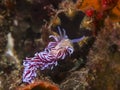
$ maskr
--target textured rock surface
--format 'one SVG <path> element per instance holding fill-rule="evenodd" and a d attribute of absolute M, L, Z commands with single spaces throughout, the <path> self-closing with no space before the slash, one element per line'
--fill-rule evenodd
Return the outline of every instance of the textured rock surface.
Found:
<path fill-rule="evenodd" d="M 120 21 L 119 8 L 120 4 L 118 4 L 120 0 L 119 0 L 115 7 L 106 12 L 99 12 L 100 5 L 99 0 L 95 0 L 91 1 L 87 0 L 41 0 L 1 0 L 0 3 L 0 90 L 15 90 L 16 87 L 22 86 L 26 86 L 26 84 L 21 82 L 22 80 L 23 66 L 22 64 L 25 57 L 31 57 L 35 54 L 33 53 L 42 51 L 51 39 L 49 39 L 49 35 L 54 34 L 52 35 L 56 35 L 56 28 L 58 25 L 66 30 L 66 32 L 70 39 L 78 38 L 86 35 L 86 39 L 82 42 L 76 43 L 74 45 L 75 51 L 73 55 L 69 57 L 62 61 L 58 62 L 58 66 L 50 70 L 50 69 L 42 71 L 38 71 L 38 76 L 35 80 L 48 80 L 55 83 L 59 86 L 61 90 L 119 90 L 120 86 L 120 28 L 120 23 L 117 21 Z M 86 20 L 82 19 L 85 17 L 85 12 L 88 7 L 93 9 L 96 13 L 91 17 Z M 105 17 L 101 19 L 99 18 L 99 14 L 101 18 L 101 13 L 105 15 Z M 110 6 L 112 4 L 112 0 L 107 0 Z M 11 32 L 11 36 L 8 40 L 8 36 Z M 93 36 L 94 31 L 98 33 Z M 11 52 L 6 53 L 8 49 Z M 80 24 L 84 24 L 82 28 Z M 12 43 L 12 47 L 9 43 L 8 42 Z"/>

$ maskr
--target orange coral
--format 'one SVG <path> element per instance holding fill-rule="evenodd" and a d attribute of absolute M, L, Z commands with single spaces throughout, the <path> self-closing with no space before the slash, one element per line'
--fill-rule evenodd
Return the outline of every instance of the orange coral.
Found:
<path fill-rule="evenodd" d="M 83 1 L 79 0 L 78 0 L 76 4 L 76 7 L 79 9 L 83 10 L 83 11 L 87 9 L 92 7 L 93 8 L 96 10 L 99 10 L 100 8 L 100 4 L 99 0 L 81 0 Z"/>
<path fill-rule="evenodd" d="M 119 0 L 116 6 L 112 9 L 112 14 L 115 16 L 112 16 L 112 20 L 116 21 L 120 21 L 120 0 Z"/>
<path fill-rule="evenodd" d="M 33 83 L 32 83 L 26 86 L 20 87 L 15 90 L 60 90 L 56 85 L 49 83 L 51 82 L 42 81 L 38 81 Z"/>
<path fill-rule="evenodd" d="M 107 13 L 113 21 L 118 21 L 119 23 L 120 19 L 120 0 L 90 0 L 92 1 L 88 0 L 78 0 L 76 4 L 77 9 L 79 9 L 83 11 L 85 11 L 90 8 L 92 8 L 97 11 L 100 12 L 105 12 L 103 11 L 108 10 L 111 12 L 109 14 Z"/>

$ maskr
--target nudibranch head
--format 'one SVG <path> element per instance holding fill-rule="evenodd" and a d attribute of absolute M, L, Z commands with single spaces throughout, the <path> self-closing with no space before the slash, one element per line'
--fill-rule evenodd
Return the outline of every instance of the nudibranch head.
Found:
<path fill-rule="evenodd" d="M 61 32 L 60 27 L 58 27 L 59 35 L 60 36 L 56 36 L 50 35 L 49 37 L 54 39 L 57 44 L 56 45 L 54 48 L 56 50 L 58 50 L 62 52 L 68 53 L 68 55 L 71 55 L 74 51 L 73 44 L 66 34 L 66 32 L 63 28 Z M 62 32 L 64 31 L 63 32 L 62 34 Z M 49 46 L 49 45 L 48 44 L 48 46 Z"/>

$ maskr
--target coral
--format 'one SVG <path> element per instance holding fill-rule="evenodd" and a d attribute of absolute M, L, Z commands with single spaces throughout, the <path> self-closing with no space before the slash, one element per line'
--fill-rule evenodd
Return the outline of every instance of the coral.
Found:
<path fill-rule="evenodd" d="M 94 32 L 96 28 L 94 21 L 95 19 L 91 17 L 88 17 L 92 15 L 89 14 L 89 11 L 88 12 L 86 12 L 88 16 L 86 16 L 83 19 L 80 25 L 80 28 L 84 28 L 89 30 L 93 32 Z M 91 13 L 91 11 L 90 12 Z M 92 16 L 93 16 L 93 15 Z M 94 34 L 94 33 L 93 33 Z"/>
<path fill-rule="evenodd" d="M 17 90 L 60 90 L 57 85 L 53 84 L 49 82 L 43 81 L 37 81 L 35 82 L 25 86 L 22 86 L 15 89 Z"/>
<path fill-rule="evenodd" d="M 21 81 L 21 73 L 20 72 L 22 71 L 15 68 L 14 67 L 12 64 L 11 67 L 10 65 L 7 69 L 6 67 L 7 72 L 4 72 L 2 75 L 3 80 L 2 83 L 3 87 L 2 85 L 3 89 L 1 90 L 15 90 L 16 86 L 17 88 Z M 20 67 L 19 69 L 21 69 Z M 12 68 L 12 69 L 11 70 L 11 68 Z"/>
<path fill-rule="evenodd" d="M 105 27 L 101 30 L 96 38 L 96 40 L 94 44 L 93 43 L 93 48 L 91 48 L 90 52 L 89 52 L 87 65 L 90 70 L 92 78 L 93 76 L 94 78 L 94 80 L 90 82 L 91 90 L 95 89 L 96 90 L 117 90 L 119 89 L 120 81 L 119 75 L 120 75 L 119 69 L 120 63 L 120 53 L 119 49 L 120 47 L 119 43 L 120 39 L 119 35 L 120 33 L 120 24 L 116 23 L 114 23 L 108 18 L 106 18 L 105 21 Z"/>
<path fill-rule="evenodd" d="M 90 8 L 92 9 L 85 10 L 87 11 L 85 12 L 88 17 L 93 17 L 94 13 L 94 9 Z"/>
<path fill-rule="evenodd" d="M 5 51 L 5 50 L 7 43 L 7 35 L 10 30 L 10 28 L 9 28 L 12 22 L 11 18 L 13 18 L 9 15 L 8 14 L 7 10 L 2 2 L 1 4 L 0 2 L 0 48 L 1 46 L 0 50 L 0 54 L 3 54 Z M 0 56 L 1 58 L 1 55 Z"/>
<path fill-rule="evenodd" d="M 59 9 L 62 9 L 68 18 L 69 17 L 71 20 L 76 14 L 76 12 L 77 10 L 74 3 L 72 1 L 68 1 L 66 0 L 62 2 L 59 7 L 61 8 Z"/>
<path fill-rule="evenodd" d="M 81 70 L 73 72 L 71 72 L 67 78 L 60 84 L 60 89 L 63 90 L 86 90 L 88 86 L 87 78 L 88 76 L 89 69 L 85 68 L 82 68 Z"/>
<path fill-rule="evenodd" d="M 4 53 L 6 47 L 7 39 L 6 41 L 7 37 L 6 39 L 6 34 L 4 34 L 1 30 L 0 35 L 0 47 L 3 47 L 1 48 L 0 49 L 0 54 L 2 54 Z M 0 56 L 1 59 L 1 55 Z"/>
<path fill-rule="evenodd" d="M 117 5 L 113 8 L 110 15 L 113 21 L 117 22 L 120 21 L 120 0 L 118 0 L 118 1 Z"/>
<path fill-rule="evenodd" d="M 118 1 L 119 0 L 101 0 L 102 9 L 104 10 L 108 10 L 114 8 L 115 5 L 116 7 L 116 5 Z"/>
<path fill-rule="evenodd" d="M 119 7 L 120 0 L 96 0 L 88 1 L 90 0 L 85 0 L 81 1 L 83 0 L 78 0 L 76 3 L 76 7 L 81 10 L 85 12 L 86 10 L 92 8 L 96 11 L 101 13 L 102 11 L 103 14 L 108 16 L 109 15 L 113 21 L 117 22 L 120 21 L 119 15 L 120 17 L 119 12 L 120 12 Z"/>
<path fill-rule="evenodd" d="M 45 20 L 49 21 L 51 17 L 51 16 L 55 15 L 56 11 L 57 8 L 58 10 L 59 3 L 63 1 L 61 0 L 43 0 L 45 1 L 41 0 L 32 0 L 30 11 L 32 19 L 32 20 L 35 24 L 39 26 L 41 24 L 45 24 L 44 23 Z M 40 24 L 36 23 L 39 22 Z"/>
<path fill-rule="evenodd" d="M 77 8 L 83 10 L 83 11 L 90 8 L 94 8 L 96 10 L 100 10 L 100 4 L 99 0 L 90 0 L 92 1 L 86 0 L 77 0 L 76 5 Z"/>
<path fill-rule="evenodd" d="M 92 8 L 88 9 L 85 11 L 86 16 L 83 18 L 83 19 L 80 26 L 82 28 L 88 29 L 88 30 L 92 31 L 93 35 L 96 36 L 98 32 L 98 30 L 99 32 L 102 26 L 103 28 L 104 24 L 103 23 L 106 16 L 105 15 L 103 12 L 99 12 Z"/>
<path fill-rule="evenodd" d="M 84 0 L 82 1 L 78 0 L 76 3 L 76 7 L 83 10 L 90 8 L 93 8 L 98 11 L 99 10 L 101 9 L 101 11 L 104 10 L 102 11 L 106 10 L 113 9 L 117 4 L 119 0 L 91 0 L 93 1 Z"/>

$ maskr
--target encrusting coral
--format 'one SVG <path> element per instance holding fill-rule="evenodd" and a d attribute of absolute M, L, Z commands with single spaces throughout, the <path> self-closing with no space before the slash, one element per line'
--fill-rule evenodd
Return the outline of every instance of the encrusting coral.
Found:
<path fill-rule="evenodd" d="M 83 69 L 73 72 L 71 72 L 67 78 L 60 84 L 60 89 L 63 90 L 86 90 L 89 85 L 87 80 L 88 76 L 89 70 L 88 68 L 81 68 Z"/>
<path fill-rule="evenodd" d="M 37 81 L 35 82 L 25 86 L 22 86 L 18 88 L 15 89 L 17 90 L 60 90 L 57 85 L 51 83 L 46 81 Z"/>
<path fill-rule="evenodd" d="M 105 27 L 101 30 L 96 38 L 96 40 L 91 49 L 88 56 L 88 60 L 87 65 L 90 71 L 91 75 L 94 79 L 90 84 L 91 90 L 109 90 L 119 90 L 120 80 L 120 76 L 119 78 L 120 72 L 120 54 L 120 24 L 118 23 L 113 23 L 110 18 L 106 18 L 105 21 Z"/>
<path fill-rule="evenodd" d="M 76 5 L 77 8 L 83 11 L 87 11 L 85 10 L 92 8 L 96 11 L 101 13 L 102 11 L 102 13 L 110 16 L 112 21 L 116 22 L 120 21 L 120 9 L 119 11 L 120 5 L 120 0 L 90 0 L 92 1 L 86 0 L 77 0 Z"/>

